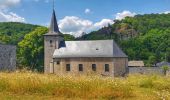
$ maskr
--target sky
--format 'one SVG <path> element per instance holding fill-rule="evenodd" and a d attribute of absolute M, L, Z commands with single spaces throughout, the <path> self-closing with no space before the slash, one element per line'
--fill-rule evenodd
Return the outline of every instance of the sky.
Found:
<path fill-rule="evenodd" d="M 124 19 L 127 16 L 133 17 L 138 14 L 165 13 L 165 14 L 170 13 L 170 0 L 54 0 L 55 1 L 54 6 L 56 13 L 60 30 L 62 32 L 67 34 L 71 34 L 75 36 L 79 36 L 84 32 L 88 33 L 92 31 L 98 30 L 98 29 L 108 25 L 109 24 L 114 24 L 114 19 L 120 20 Z M 45 26 L 49 27 L 53 6 L 53 0 L 4 0 L 0 0 L 0 22 L 21 22 L 39 25 Z"/>

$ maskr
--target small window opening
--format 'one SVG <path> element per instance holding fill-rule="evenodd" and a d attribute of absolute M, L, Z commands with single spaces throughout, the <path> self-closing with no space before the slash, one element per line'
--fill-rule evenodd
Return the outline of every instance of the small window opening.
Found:
<path fill-rule="evenodd" d="M 109 72 L 110 68 L 109 70 L 109 64 L 105 64 L 105 72 Z"/>
<path fill-rule="evenodd" d="M 57 65 L 61 64 L 60 63 L 60 61 L 57 61 Z"/>
<path fill-rule="evenodd" d="M 96 64 L 92 64 L 92 71 L 96 71 Z"/>
<path fill-rule="evenodd" d="M 71 70 L 70 65 L 71 64 L 66 64 L 66 71 L 70 71 Z"/>
<path fill-rule="evenodd" d="M 52 43 L 54 42 L 51 40 L 50 41 L 50 47 L 53 47 Z"/>
<path fill-rule="evenodd" d="M 83 71 L 83 64 L 79 64 L 79 71 Z"/>

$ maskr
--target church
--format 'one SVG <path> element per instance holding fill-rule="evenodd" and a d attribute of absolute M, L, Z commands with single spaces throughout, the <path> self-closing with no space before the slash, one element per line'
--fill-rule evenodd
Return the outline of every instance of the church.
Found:
<path fill-rule="evenodd" d="M 105 76 L 112 76 L 116 77 L 119 76 L 123 76 L 127 73 L 128 67 L 128 59 L 127 55 L 123 52 L 115 42 L 114 40 L 100 40 L 80 41 L 65 41 L 63 35 L 60 31 L 58 26 L 56 17 L 55 10 L 53 10 L 52 19 L 51 17 L 51 22 L 48 33 L 44 35 L 44 71 L 46 74 L 50 74 L 65 75 L 65 74 L 84 75 L 93 74 Z"/>

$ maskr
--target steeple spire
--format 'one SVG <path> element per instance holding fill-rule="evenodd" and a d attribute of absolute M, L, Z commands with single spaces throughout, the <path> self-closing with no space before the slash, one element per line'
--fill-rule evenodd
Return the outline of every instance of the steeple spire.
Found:
<path fill-rule="evenodd" d="M 49 28 L 49 32 L 50 34 L 61 35 L 61 31 L 60 33 L 58 26 L 55 12 L 54 7 L 54 0 L 53 1 L 53 11 L 51 19 L 51 23 Z"/>

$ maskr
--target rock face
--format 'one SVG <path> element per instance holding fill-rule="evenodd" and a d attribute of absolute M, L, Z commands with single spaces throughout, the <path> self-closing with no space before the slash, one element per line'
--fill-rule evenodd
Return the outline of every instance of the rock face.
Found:
<path fill-rule="evenodd" d="M 16 46 L 10 45 L 6 45 L 0 44 L 0 71 L 14 71 L 16 68 Z"/>

